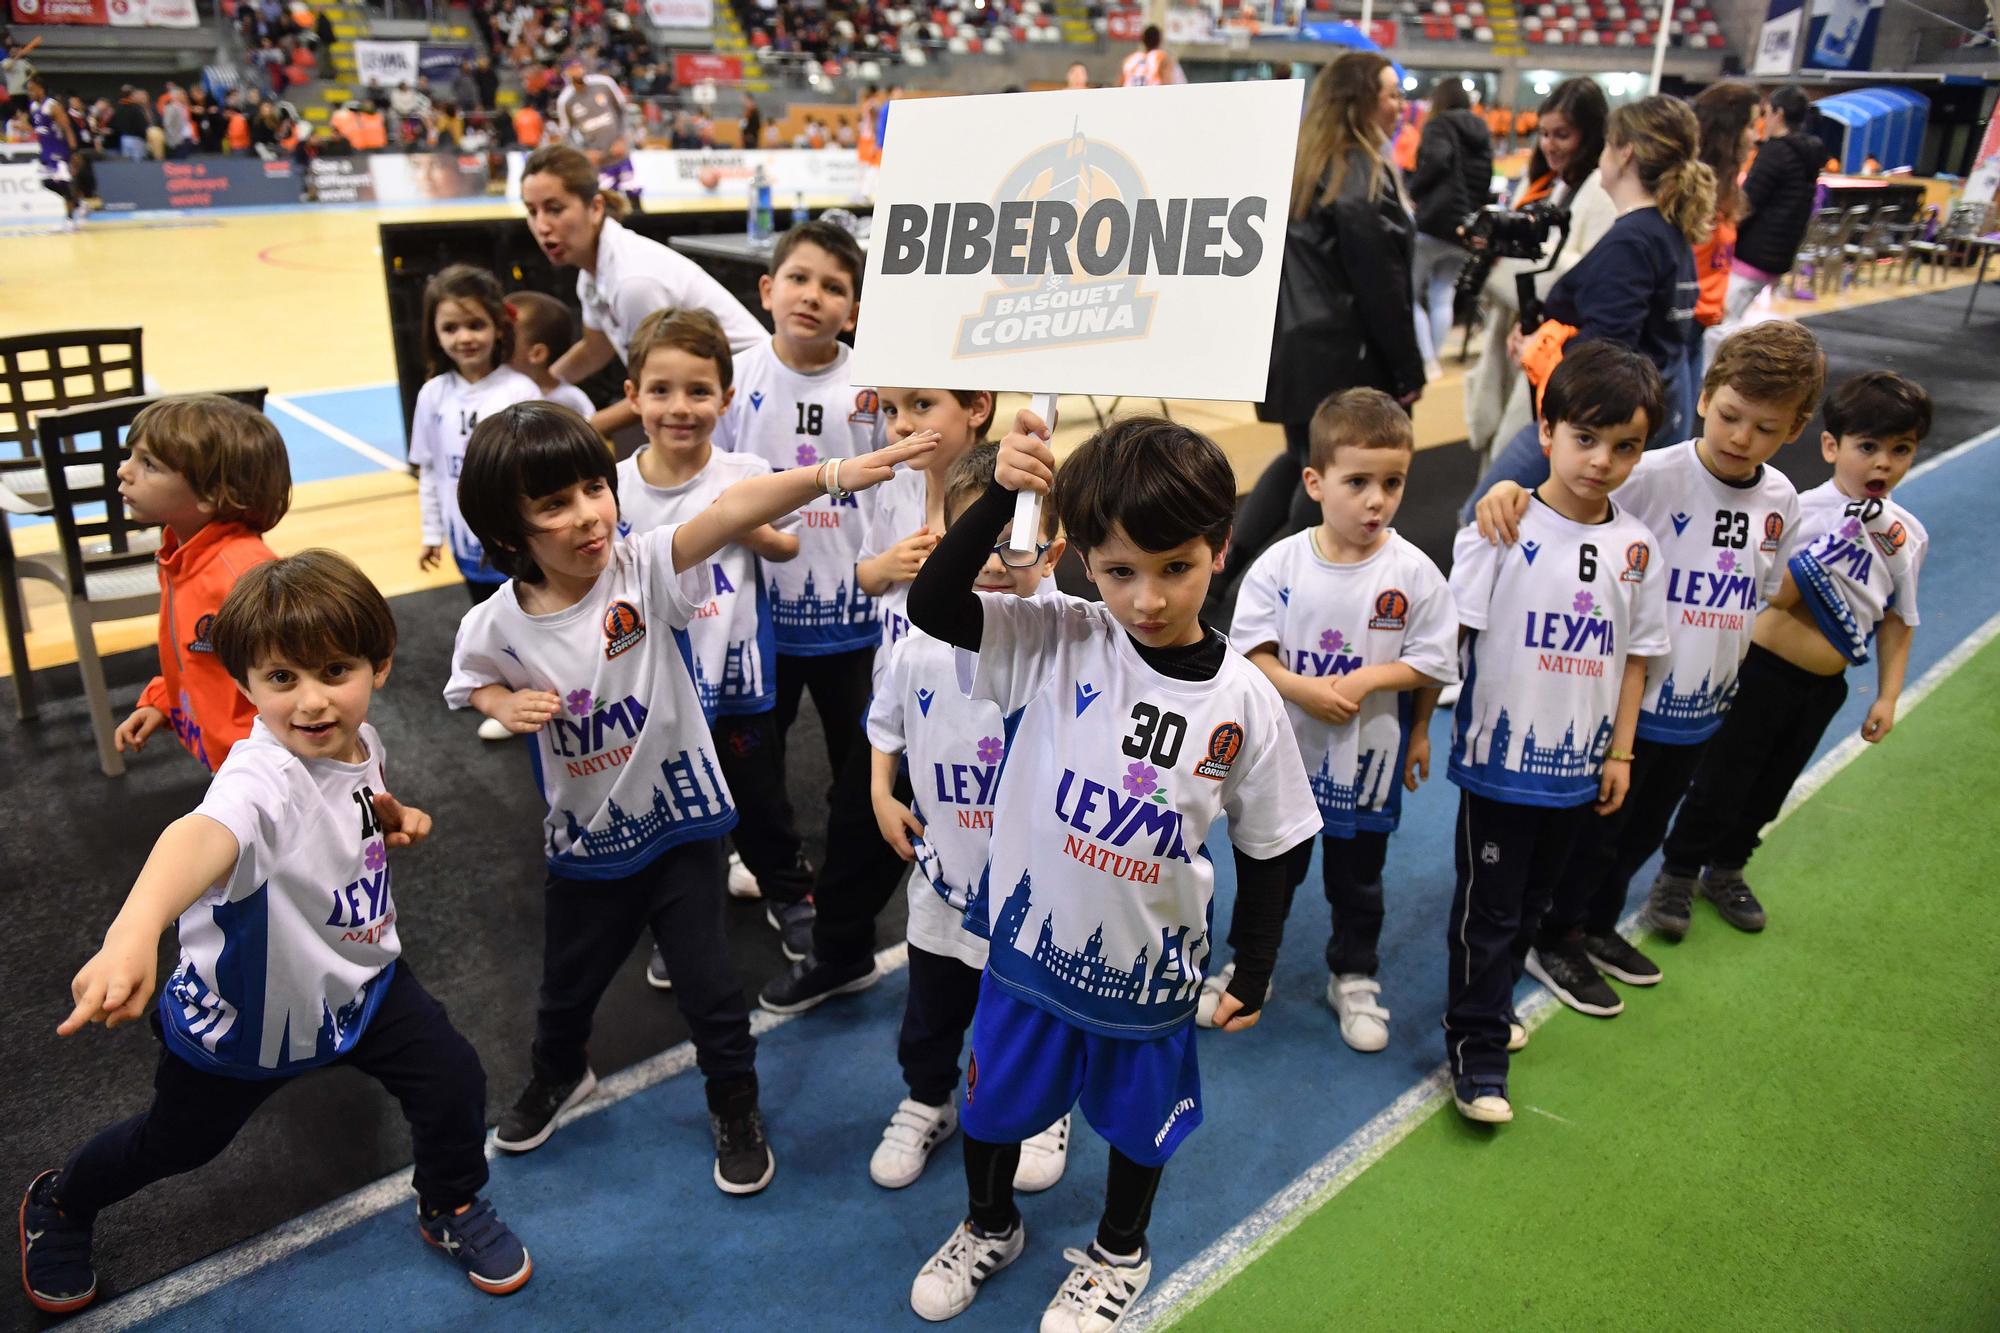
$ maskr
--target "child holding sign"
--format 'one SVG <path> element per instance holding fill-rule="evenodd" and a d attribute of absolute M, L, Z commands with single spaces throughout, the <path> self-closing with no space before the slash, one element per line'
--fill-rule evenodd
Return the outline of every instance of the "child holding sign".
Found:
<path fill-rule="evenodd" d="M 1237 973 L 1215 1016 L 1225 1031 L 1242 1031 L 1257 1019 L 1282 931 L 1286 856 L 1321 827 L 1277 690 L 1198 616 L 1226 543 L 1237 494 L 1229 463 L 1211 440 L 1162 418 L 1118 420 L 1082 445 L 1057 475 L 1042 419 L 1024 410 L 1001 447 L 994 485 L 948 529 L 912 585 L 909 608 L 915 626 L 959 648 L 960 681 L 1015 721 L 994 807 L 990 862 L 967 907 L 967 923 L 988 929 L 991 951 L 978 998 L 963 1114 L 969 1214 L 914 1279 L 910 1304 L 921 1317 L 942 1321 L 967 1309 L 985 1278 L 1021 1255 L 1026 1234 L 1011 1188 L 1023 1141 L 1076 1105 L 1112 1146 L 1104 1212 L 1092 1244 L 1065 1252 L 1075 1266 L 1044 1315 L 1043 1329 L 1109 1330 L 1124 1316 L 1151 1276 L 1145 1233 L 1164 1164 L 1202 1117 L 1193 1018 L 1206 960 L 1213 873 L 1200 845 L 1222 812 L 1240 852 Z M 974 584 L 1014 511 L 1014 491 L 1052 492 L 1050 499 L 1105 599 L 978 597 Z"/>

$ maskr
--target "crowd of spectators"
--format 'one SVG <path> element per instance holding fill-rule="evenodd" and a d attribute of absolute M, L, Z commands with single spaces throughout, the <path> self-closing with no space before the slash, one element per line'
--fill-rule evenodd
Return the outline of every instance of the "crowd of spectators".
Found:
<path fill-rule="evenodd" d="M 299 0 L 288 5 L 282 0 L 221 0 L 221 13 L 236 24 L 247 53 L 247 63 L 259 73 L 260 81 L 279 97 L 289 88 L 302 85 L 317 74 L 330 71 L 334 33 L 331 18 L 325 9 L 315 9 Z"/>

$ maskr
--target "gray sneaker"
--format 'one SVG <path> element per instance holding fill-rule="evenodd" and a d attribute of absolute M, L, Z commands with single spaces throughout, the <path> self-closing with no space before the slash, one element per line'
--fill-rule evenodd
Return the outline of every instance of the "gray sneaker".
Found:
<path fill-rule="evenodd" d="M 1723 919 L 1740 930 L 1754 933 L 1766 928 L 1766 914 L 1760 903 L 1743 878 L 1740 868 L 1728 869 L 1712 867 L 1705 872 L 1701 884 L 1702 896 L 1712 902 Z"/>
<path fill-rule="evenodd" d="M 1645 919 L 1655 932 L 1668 940 L 1679 941 L 1685 937 L 1691 927 L 1691 902 L 1697 887 L 1696 877 L 1669 874 L 1663 870 L 1651 886 L 1645 910 Z"/>

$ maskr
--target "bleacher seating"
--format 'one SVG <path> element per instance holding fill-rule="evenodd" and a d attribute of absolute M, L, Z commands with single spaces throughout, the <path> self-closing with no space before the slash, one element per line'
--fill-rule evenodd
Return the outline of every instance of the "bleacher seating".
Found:
<path fill-rule="evenodd" d="M 1570 0 L 1564 3 L 1525 3 L 1512 5 L 1522 41 L 1529 45 L 1651 48 L 1658 37 L 1661 5 L 1643 0 Z M 1487 5 L 1480 0 L 1396 0 L 1373 8 L 1375 17 L 1395 20 L 1411 33 L 1432 41 L 1468 41 L 1489 45 L 1494 39 L 1493 27 L 1487 22 Z M 1691 50 L 1722 50 L 1726 45 L 1717 16 L 1707 5 L 1677 5 L 1670 40 L 1672 47 Z M 1314 17 L 1359 20 L 1360 0 L 1309 0 L 1308 9 Z"/>

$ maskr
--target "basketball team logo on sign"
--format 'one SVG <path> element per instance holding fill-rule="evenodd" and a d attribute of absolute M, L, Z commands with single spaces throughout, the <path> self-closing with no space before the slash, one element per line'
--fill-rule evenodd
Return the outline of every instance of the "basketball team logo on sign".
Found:
<path fill-rule="evenodd" d="M 1000 389 L 1253 400 L 1264 394 L 1303 84 L 1270 82 L 900 100 L 891 107 L 852 373 L 859 382 L 962 383 L 970 369 L 981 383 Z M 1190 145 L 1211 142 L 1218 124 L 1232 127 L 1229 153 L 1190 152 Z"/>
<path fill-rule="evenodd" d="M 606 641 L 606 660 L 615 658 L 645 638 L 646 628 L 637 610 L 631 603 L 621 600 L 614 600 L 606 611 L 604 626 Z"/>

